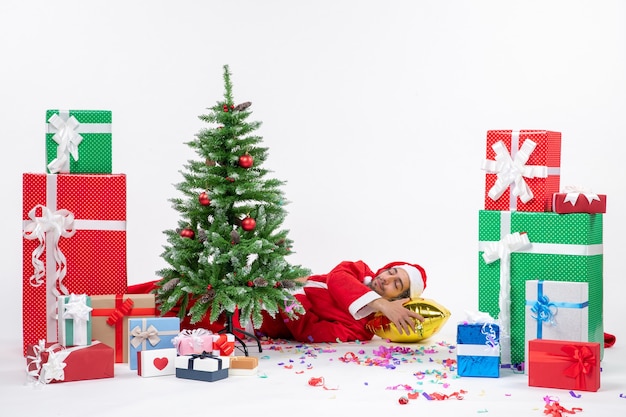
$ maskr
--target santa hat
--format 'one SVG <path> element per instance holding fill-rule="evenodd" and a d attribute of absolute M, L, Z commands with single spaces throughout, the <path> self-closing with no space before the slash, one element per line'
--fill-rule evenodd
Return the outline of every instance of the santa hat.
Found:
<path fill-rule="evenodd" d="M 427 278 L 425 270 L 419 264 L 411 264 L 404 262 L 391 262 L 378 270 L 375 275 L 376 277 L 385 270 L 392 268 L 400 268 L 408 273 L 410 285 L 410 298 L 415 299 L 420 297 L 426 287 Z"/>

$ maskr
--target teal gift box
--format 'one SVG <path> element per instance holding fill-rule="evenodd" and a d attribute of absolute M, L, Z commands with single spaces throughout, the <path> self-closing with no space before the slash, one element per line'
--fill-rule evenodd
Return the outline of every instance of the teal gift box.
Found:
<path fill-rule="evenodd" d="M 526 281 L 532 280 L 584 282 L 588 283 L 588 341 L 603 344 L 604 337 L 603 318 L 603 214 L 576 213 L 570 214 L 559 214 L 551 212 L 520 212 L 479 210 L 479 310 L 499 318 L 501 327 L 502 364 L 522 364 L 525 359 L 525 339 Z M 516 241 L 526 239 L 527 245 Z"/>
<path fill-rule="evenodd" d="M 92 344 L 91 298 L 85 294 L 72 294 L 68 295 L 62 295 L 57 298 L 57 303 L 58 319 L 57 330 L 58 342 L 63 346 L 87 346 Z"/>
<path fill-rule="evenodd" d="M 46 110 L 46 154 L 47 172 L 52 174 L 61 173 L 89 173 L 112 174 L 112 112 L 107 110 Z"/>
<path fill-rule="evenodd" d="M 129 368 L 132 370 L 138 370 L 138 361 L 137 352 L 145 350 L 151 350 L 169 348 L 174 347 L 173 340 L 180 332 L 180 319 L 177 317 L 149 317 L 144 318 L 130 318 L 128 324 L 129 341 L 128 358 Z"/>

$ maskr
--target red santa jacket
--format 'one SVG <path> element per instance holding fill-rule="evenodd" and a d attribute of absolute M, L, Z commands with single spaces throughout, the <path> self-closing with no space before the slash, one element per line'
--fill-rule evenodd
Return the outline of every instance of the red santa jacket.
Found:
<path fill-rule="evenodd" d="M 288 319 L 284 313 L 279 317 L 289 331 L 291 338 L 305 342 L 329 342 L 363 340 L 370 340 L 374 335 L 364 327 L 375 312 L 366 305 L 381 296 L 367 286 L 374 277 L 386 269 L 405 262 L 394 262 L 386 265 L 375 273 L 362 261 L 351 262 L 345 260 L 327 274 L 310 276 L 306 284 L 295 295 L 306 311 L 296 319 Z M 266 335 L 272 336 L 268 326 L 262 327 L 261 333 L 266 330 Z M 425 286 L 425 273 L 423 272 L 424 282 Z"/>

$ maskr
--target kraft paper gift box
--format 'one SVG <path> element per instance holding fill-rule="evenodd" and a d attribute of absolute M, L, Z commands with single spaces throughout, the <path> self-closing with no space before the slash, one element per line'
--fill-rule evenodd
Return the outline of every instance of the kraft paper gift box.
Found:
<path fill-rule="evenodd" d="M 535 339 L 564 340 L 588 342 L 588 283 L 582 282 L 569 282 L 529 280 L 526 284 L 525 342 Z"/>
<path fill-rule="evenodd" d="M 41 384 L 108 378 L 114 377 L 114 353 L 111 347 L 94 340 L 91 345 L 66 348 L 57 343 L 52 343 L 41 340 L 36 344 L 28 345 L 26 357 L 28 378 L 32 383 Z"/>
<path fill-rule="evenodd" d="M 560 214 L 579 213 L 606 213 L 606 195 L 602 194 L 596 194 L 581 188 L 567 186 L 561 193 L 555 193 L 553 196 L 553 211 Z"/>
<path fill-rule="evenodd" d="M 213 352 L 213 342 L 215 334 L 209 330 L 201 328 L 195 329 L 183 329 L 172 341 L 172 343 L 175 347 L 179 355 L 199 354 L 205 352 Z"/>
<path fill-rule="evenodd" d="M 599 391 L 601 379 L 600 358 L 600 343 L 538 339 L 529 340 L 528 377 L 528 386 L 562 389 L 566 390 Z"/>
<path fill-rule="evenodd" d="M 107 110 L 46 110 L 46 154 L 47 172 L 52 174 L 61 173 L 89 173 L 112 174 L 112 112 Z"/>
<path fill-rule="evenodd" d="M 206 353 L 198 354 L 179 356 L 176 357 L 176 377 L 180 378 L 211 382 L 226 379 L 229 375 L 230 358 Z"/>
<path fill-rule="evenodd" d="M 478 257 L 479 289 L 479 310 L 500 319 L 501 364 L 520 364 L 524 362 L 525 344 L 525 281 L 532 280 L 584 282 L 588 284 L 589 303 L 588 308 L 588 341 L 601 343 L 601 357 L 603 353 L 603 215 L 579 213 L 569 214 L 498 211 L 479 210 L 479 250 Z"/>
<path fill-rule="evenodd" d="M 173 345 L 172 340 L 180 333 L 180 319 L 177 317 L 155 317 L 153 318 L 129 318 L 128 325 L 128 360 L 130 370 L 137 370 L 137 353 L 138 351 L 168 348 Z"/>
<path fill-rule="evenodd" d="M 137 351 L 137 371 L 139 376 L 146 377 L 153 377 L 160 376 L 175 375 L 175 362 L 177 355 L 176 348 L 162 348 L 164 349 L 146 350 Z"/>
<path fill-rule="evenodd" d="M 486 171 L 484 209 L 489 210 L 498 210 L 544 212 L 552 211 L 552 195 L 560 190 L 561 133 L 547 130 L 489 130 L 487 134 L 486 149 L 486 158 L 481 168 Z"/>
<path fill-rule="evenodd" d="M 91 303 L 91 299 L 85 294 L 77 295 L 73 293 L 68 296 L 62 296 L 58 297 L 58 341 L 61 345 L 68 346 L 90 345 L 92 340 Z"/>
<path fill-rule="evenodd" d="M 93 337 L 114 348 L 116 363 L 128 363 L 129 338 L 129 318 L 155 317 L 157 313 L 154 294 L 111 294 L 105 295 L 91 296 L 93 310 L 92 311 L 92 333 Z"/>
<path fill-rule="evenodd" d="M 499 326 L 494 323 L 458 323 L 457 328 L 457 373 L 459 376 L 476 377 L 500 377 L 500 357 L 499 334 Z"/>
<path fill-rule="evenodd" d="M 57 341 L 57 296 L 71 293 L 92 295 L 125 293 L 127 286 L 126 242 L 126 175 L 37 174 L 24 173 L 23 181 L 23 349 L 43 338 L 51 342 Z"/>
<path fill-rule="evenodd" d="M 258 358 L 254 356 L 230 356 L 229 372 L 229 376 L 247 376 L 256 375 L 258 370 Z"/>

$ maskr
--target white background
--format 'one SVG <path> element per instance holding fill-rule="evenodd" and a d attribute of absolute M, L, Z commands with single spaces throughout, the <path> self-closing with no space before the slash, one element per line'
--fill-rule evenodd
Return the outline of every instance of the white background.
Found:
<path fill-rule="evenodd" d="M 231 65 L 235 102 L 253 101 L 251 120 L 259 120 L 273 176 L 287 181 L 288 215 L 284 224 L 295 243 L 290 261 L 322 274 L 342 260 L 364 260 L 374 269 L 393 259 L 419 263 L 429 272 L 426 295 L 449 307 L 459 320 L 466 310 L 477 310 L 477 212 L 483 207 L 485 136 L 488 129 L 548 129 L 562 132 L 561 185 L 581 185 L 608 196 L 608 210 L 604 220 L 605 331 L 623 335 L 623 267 L 626 201 L 623 154 L 626 125 L 626 3 L 619 1 L 297 1 L 276 0 L 256 1 L 5 1 L 0 4 L 0 120 L 3 134 L 2 215 L 5 227 L 0 240 L 5 288 L 2 305 L 3 333 L 20 351 L 21 329 L 21 230 L 22 172 L 45 172 L 44 118 L 46 109 L 110 109 L 113 113 L 113 172 L 128 174 L 127 224 L 129 285 L 155 279 L 155 272 L 165 265 L 160 256 L 165 240 L 163 230 L 176 227 L 178 216 L 167 199 L 178 196 L 173 185 L 183 179 L 178 170 L 196 154 L 185 145 L 204 125 L 197 117 L 223 97 L 222 65 Z"/>

